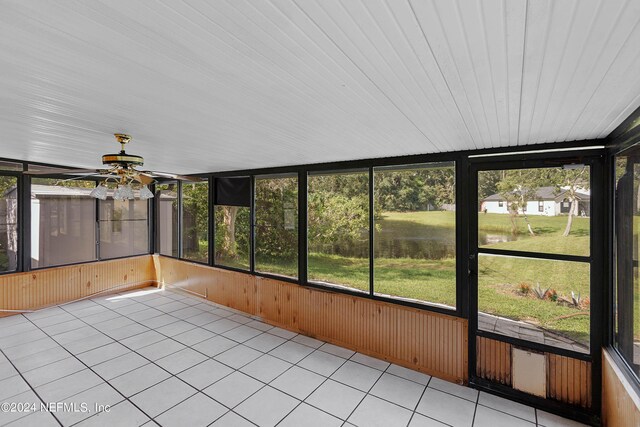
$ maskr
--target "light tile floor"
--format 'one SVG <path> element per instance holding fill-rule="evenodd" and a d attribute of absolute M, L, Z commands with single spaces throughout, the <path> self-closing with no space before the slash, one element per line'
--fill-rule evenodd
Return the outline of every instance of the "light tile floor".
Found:
<path fill-rule="evenodd" d="M 182 426 L 412 426 L 576 426 L 580 424 L 516 403 L 447 382 L 339 347 L 268 325 L 243 314 L 184 293 L 148 288 L 141 290 L 101 297 L 0 319 L 0 401 L 14 404 L 10 411 L 0 407 L 0 425 L 23 426 L 136 426 L 143 425 Z M 40 403 L 63 402 L 43 411 Z"/>

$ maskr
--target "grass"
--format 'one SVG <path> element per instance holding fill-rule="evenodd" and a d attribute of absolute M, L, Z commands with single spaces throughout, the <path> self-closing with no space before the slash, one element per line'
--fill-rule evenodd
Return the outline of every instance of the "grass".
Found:
<path fill-rule="evenodd" d="M 589 343 L 589 316 L 584 314 L 589 312 L 588 307 L 578 308 L 547 300 L 537 299 L 532 293 L 525 295 L 519 292 L 519 283 L 526 283 L 533 287 L 538 283 L 543 291 L 549 288 L 555 289 L 561 297 L 570 300 L 571 291 L 579 292 L 583 298 L 589 296 L 589 264 L 488 256 L 481 256 L 479 260 L 478 290 L 480 311 L 518 320 L 526 321 L 563 334 L 583 343 Z"/>
<path fill-rule="evenodd" d="M 537 299 L 532 294 L 526 295 L 519 292 L 519 284 L 526 283 L 533 288 L 538 282 L 542 289 L 552 288 L 556 290 L 561 299 L 570 300 L 572 291 L 588 299 L 590 290 L 589 264 L 569 262 L 490 256 L 482 255 L 479 261 L 479 307 L 481 311 L 513 319 L 526 321 L 563 334 L 585 344 L 589 343 L 589 306 L 579 308 L 563 303 Z M 375 286 L 376 293 L 452 306 L 456 305 L 456 262 L 454 258 L 431 259 L 397 258 L 376 258 L 374 262 Z M 536 236 L 529 236 L 524 219 L 518 218 L 518 240 L 487 245 L 484 247 L 529 251 L 584 255 L 589 255 L 589 218 L 575 218 L 569 237 L 562 237 L 567 217 L 544 217 L 530 216 L 529 220 Z M 369 259 L 317 253 L 310 253 L 308 257 L 308 280 L 336 284 L 367 292 L 369 288 Z M 451 236 L 455 225 L 455 212 L 386 212 L 378 222 L 385 231 L 428 227 L 430 236 L 442 237 Z M 512 231 L 508 215 L 480 213 L 479 218 L 480 233 L 508 234 Z M 257 260 L 257 271 L 289 276 L 297 276 L 297 262 L 277 260 Z M 248 268 L 248 264 L 234 260 L 226 260 L 225 264 L 233 267 Z"/>
<path fill-rule="evenodd" d="M 523 217 L 517 217 L 517 223 L 518 233 L 517 240 L 483 246 L 499 249 L 504 249 L 561 254 L 588 256 L 590 251 L 590 218 L 574 217 L 571 231 L 568 237 L 562 236 L 567 222 L 567 216 L 550 217 L 533 215 L 528 217 L 535 235 L 531 236 L 528 231 L 526 222 Z M 510 234 L 512 229 L 508 214 L 479 214 L 478 223 L 480 232 L 487 233 Z"/>

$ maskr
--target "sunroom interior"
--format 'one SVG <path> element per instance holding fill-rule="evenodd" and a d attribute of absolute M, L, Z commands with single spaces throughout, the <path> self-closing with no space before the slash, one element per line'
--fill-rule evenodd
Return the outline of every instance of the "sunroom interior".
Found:
<path fill-rule="evenodd" d="M 622 0 L 358 1 L 62 1 L 31 0 L 0 2 L 0 425 L 377 426 L 640 426 L 640 3 Z"/>

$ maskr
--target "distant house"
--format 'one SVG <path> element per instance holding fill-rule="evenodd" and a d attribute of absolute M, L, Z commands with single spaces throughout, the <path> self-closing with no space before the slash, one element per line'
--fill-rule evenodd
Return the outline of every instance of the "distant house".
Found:
<path fill-rule="evenodd" d="M 519 210 L 519 213 L 525 213 L 528 215 L 536 215 L 553 216 L 569 214 L 571 207 L 571 203 L 568 197 L 568 189 L 562 189 L 558 192 L 556 188 L 550 186 L 548 187 L 540 187 L 536 192 L 536 196 L 533 200 L 529 200 L 524 209 Z M 507 214 L 509 213 L 509 208 L 507 200 L 501 194 L 493 194 L 482 200 L 480 206 L 480 212 Z M 573 210 L 573 214 L 579 216 L 590 216 L 590 190 L 579 190 L 576 195 L 578 203 L 574 204 Z"/>

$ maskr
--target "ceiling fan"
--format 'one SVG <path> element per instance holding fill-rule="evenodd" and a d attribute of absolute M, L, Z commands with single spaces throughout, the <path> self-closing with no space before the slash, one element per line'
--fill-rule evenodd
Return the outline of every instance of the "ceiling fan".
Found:
<path fill-rule="evenodd" d="M 164 178 L 200 182 L 201 178 L 155 171 L 144 171 L 137 169 L 144 164 L 144 158 L 138 155 L 126 153 L 125 146 L 133 139 L 130 135 L 115 133 L 115 138 L 121 145 L 121 152 L 114 154 L 106 154 L 102 156 L 102 163 L 107 167 L 100 169 L 85 169 L 51 168 L 29 170 L 23 173 L 30 175 L 71 175 L 75 177 L 70 180 L 80 179 L 93 176 L 104 178 L 104 182 L 99 185 L 91 194 L 95 198 L 106 199 L 108 188 L 108 184 L 112 183 L 116 186 L 113 198 L 124 200 L 134 198 L 132 184 L 140 184 L 140 198 L 146 199 L 154 196 L 146 186 L 155 182 L 157 178 Z"/>

